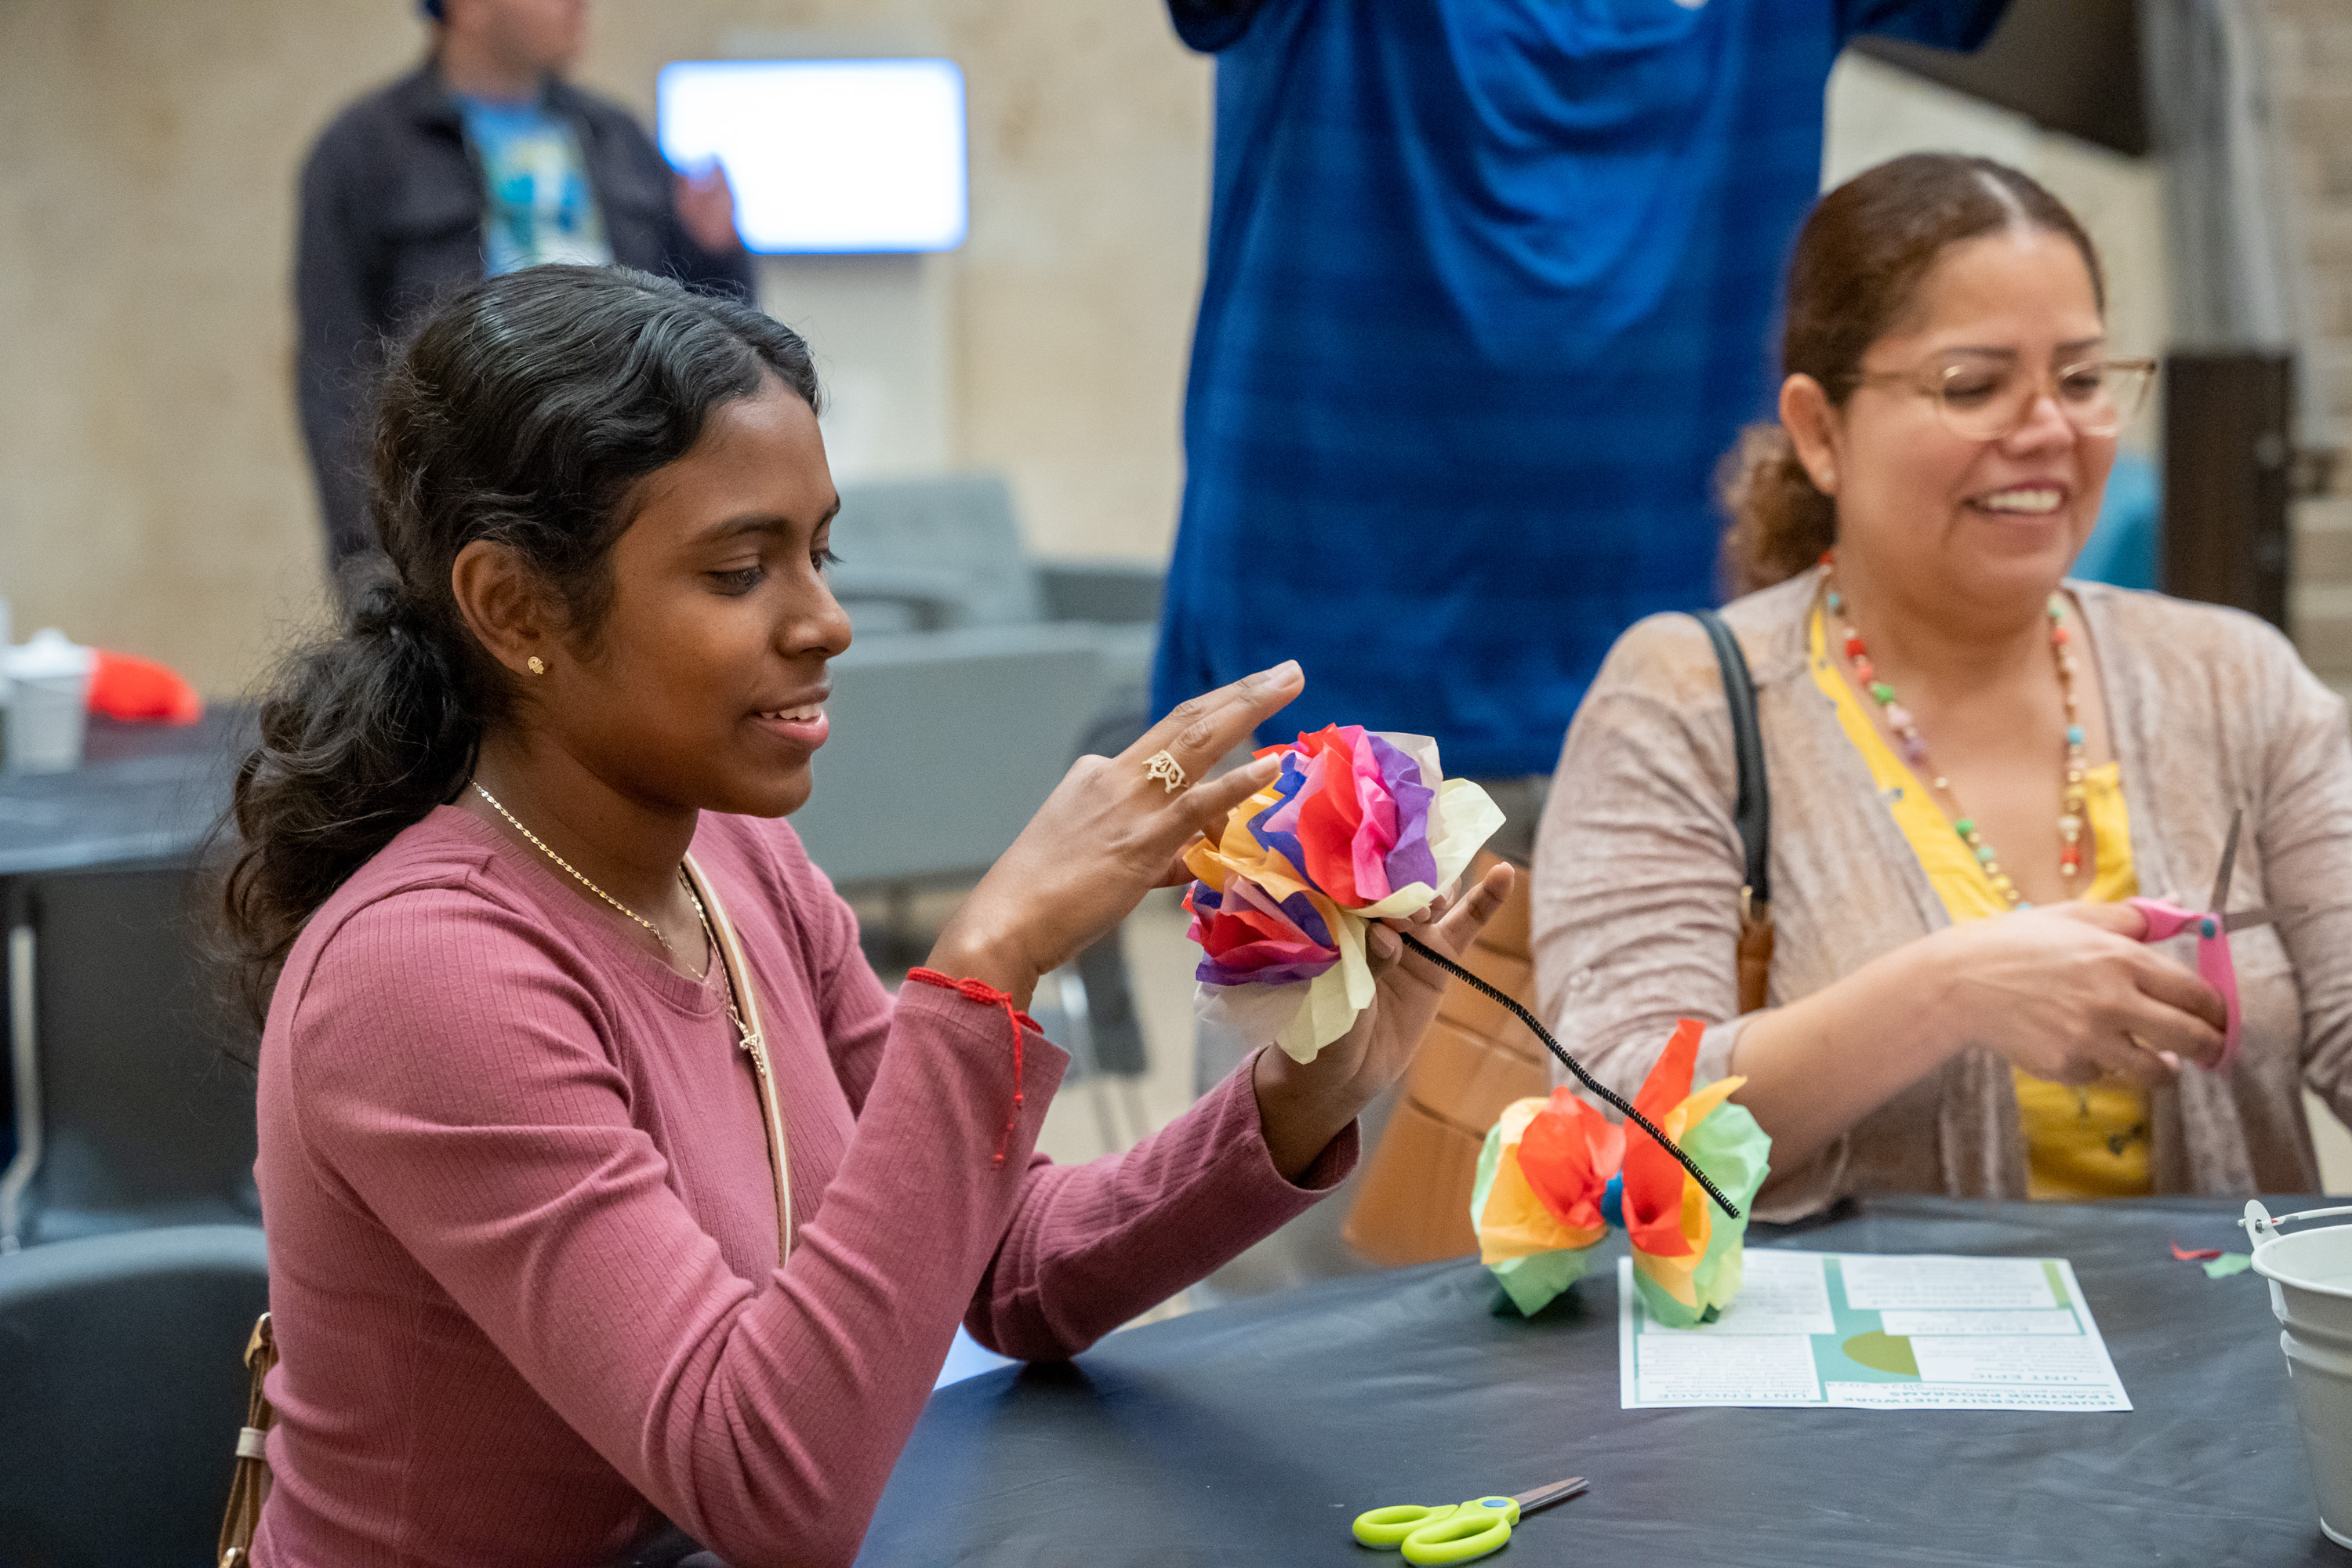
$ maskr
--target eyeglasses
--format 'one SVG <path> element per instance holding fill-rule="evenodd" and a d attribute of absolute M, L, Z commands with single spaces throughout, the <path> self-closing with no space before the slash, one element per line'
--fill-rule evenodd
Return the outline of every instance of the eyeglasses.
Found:
<path fill-rule="evenodd" d="M 2045 389 L 2044 376 L 2012 359 L 1988 354 L 1961 356 L 1915 370 L 1859 373 L 1851 379 L 1854 385 L 1883 384 L 1907 386 L 1932 400 L 1945 426 L 1966 440 L 1990 442 L 2005 438 L 2025 426 Z M 2146 404 L 2158 367 L 2152 359 L 2084 361 L 2060 367 L 2048 378 L 2047 391 L 2063 416 L 2081 434 L 2099 437 L 2113 436 L 2137 416 Z"/>

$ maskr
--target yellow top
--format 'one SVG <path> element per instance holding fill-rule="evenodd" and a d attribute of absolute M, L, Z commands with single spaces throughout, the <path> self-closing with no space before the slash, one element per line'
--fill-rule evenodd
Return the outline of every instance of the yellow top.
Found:
<path fill-rule="evenodd" d="M 2028 1157 L 2029 1195 L 2039 1200 L 2144 1195 L 2150 1192 L 2146 1092 L 2133 1085 L 2104 1081 L 2083 1089 L 2059 1085 L 2014 1071 L 2014 1084 Z M 1867 764 L 1874 784 L 1954 923 L 2005 914 L 2010 907 L 1929 793 L 1887 744 L 1828 654 L 1822 614 L 1816 606 L 1809 626 L 1812 674 L 1818 687 L 1834 702 L 1843 731 Z M 2137 884 L 2130 850 L 2127 811 L 2116 763 L 2085 769 L 2085 821 L 2096 847 L 2095 874 L 2084 899 L 2115 902 L 2137 895 Z"/>

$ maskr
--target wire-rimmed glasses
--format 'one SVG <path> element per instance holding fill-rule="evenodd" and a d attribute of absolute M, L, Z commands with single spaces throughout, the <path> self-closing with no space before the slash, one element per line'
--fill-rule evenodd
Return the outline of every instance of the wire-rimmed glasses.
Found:
<path fill-rule="evenodd" d="M 1905 385 L 1931 399 L 1944 426 L 1964 439 L 1987 442 L 2003 439 L 2027 424 L 2040 397 L 2049 395 L 2063 417 L 2084 436 L 2115 436 L 2145 407 L 2158 368 L 2153 359 L 2095 359 L 2062 365 L 2045 376 L 2011 355 L 1964 353 L 1912 370 L 1859 373 L 1853 384 Z"/>

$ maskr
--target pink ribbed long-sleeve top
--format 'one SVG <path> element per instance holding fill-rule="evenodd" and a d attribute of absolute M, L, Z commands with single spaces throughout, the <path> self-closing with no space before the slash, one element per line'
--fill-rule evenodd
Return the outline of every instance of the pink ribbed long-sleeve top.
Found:
<path fill-rule="evenodd" d="M 276 993 L 262 1047 L 258 1177 L 271 1246 L 271 1310 L 283 1360 L 268 1386 L 280 1416 L 268 1446 L 276 1479 L 254 1554 L 263 1567 L 586 1564 L 620 1551 L 662 1512 L 736 1567 L 849 1562 L 960 1321 L 1004 1354 L 1066 1357 L 1309 1206 L 1354 1161 L 1352 1128 L 1294 1185 L 1272 1167 L 1245 1071 L 1127 1156 L 1058 1168 L 1032 1150 L 1066 1058 L 1028 1033 L 1016 1109 L 1014 1026 L 1005 1008 L 919 984 L 892 1000 L 862 959 L 852 914 L 782 824 L 706 815 L 692 850 L 734 918 L 756 978 L 789 1135 L 795 1235 L 789 1266 L 778 1268 L 775 1205 L 753 1078 L 727 1016 L 721 968 L 697 982 L 657 963 L 608 915 L 470 815 L 445 806 L 402 834 L 322 906 L 296 946 Z"/>

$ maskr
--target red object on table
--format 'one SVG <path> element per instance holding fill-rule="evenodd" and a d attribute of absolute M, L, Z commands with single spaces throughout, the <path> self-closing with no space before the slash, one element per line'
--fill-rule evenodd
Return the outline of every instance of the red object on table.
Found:
<path fill-rule="evenodd" d="M 157 661 L 98 648 L 88 697 L 89 710 L 120 720 L 160 721 L 178 726 L 196 723 L 205 712 L 202 697 L 185 678 Z"/>
<path fill-rule="evenodd" d="M 2202 1261 L 2218 1258 L 2223 1255 L 2221 1248 L 2183 1249 L 2176 1241 L 2171 1243 L 2171 1249 L 2174 1258 L 2182 1261 Z"/>

